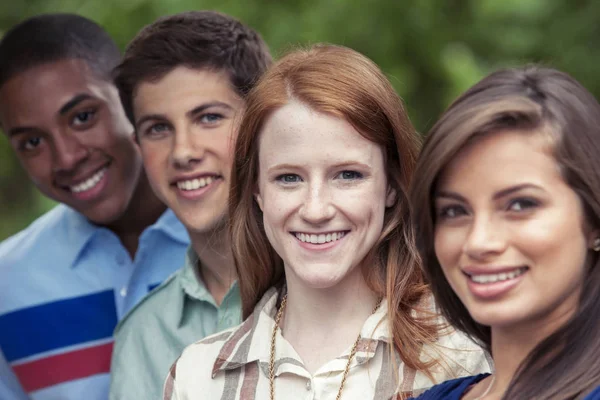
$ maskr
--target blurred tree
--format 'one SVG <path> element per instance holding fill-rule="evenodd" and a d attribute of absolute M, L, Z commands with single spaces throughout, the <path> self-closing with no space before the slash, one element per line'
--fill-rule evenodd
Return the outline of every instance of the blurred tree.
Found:
<path fill-rule="evenodd" d="M 556 67 L 570 73 L 594 93 L 599 95 L 600 35 L 600 2 L 592 0 L 379 0 L 362 1 L 354 0 L 253 0 L 22 0 L 0 2 L 0 35 L 17 22 L 32 15 L 47 12 L 74 12 L 90 18 L 103 25 L 123 49 L 140 28 L 162 15 L 200 8 L 218 10 L 234 16 L 260 31 L 277 57 L 295 45 L 328 42 L 349 46 L 372 58 L 389 75 L 399 94 L 404 98 L 413 121 L 421 132 L 426 132 L 451 100 L 487 73 L 499 67 L 536 62 Z M 6 139 L 2 136 L 0 145 L 0 240 L 19 230 L 52 205 L 35 191 L 18 165 Z"/>

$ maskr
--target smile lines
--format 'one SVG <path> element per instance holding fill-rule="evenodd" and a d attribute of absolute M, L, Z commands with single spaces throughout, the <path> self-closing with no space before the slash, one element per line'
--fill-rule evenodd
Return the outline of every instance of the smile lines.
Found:
<path fill-rule="evenodd" d="M 339 240 L 345 236 L 348 231 L 340 231 L 338 232 L 318 234 L 311 234 L 307 233 L 293 232 L 293 234 L 296 238 L 302 242 L 306 243 L 319 244 L 327 243 Z"/>
<path fill-rule="evenodd" d="M 513 279 L 521 275 L 527 271 L 528 267 L 521 267 L 512 271 L 493 274 L 467 274 L 472 281 L 478 283 L 482 284 L 499 282 L 508 280 Z"/>
<path fill-rule="evenodd" d="M 209 185 L 219 177 L 215 176 L 210 176 L 203 178 L 197 178 L 186 180 L 179 181 L 176 183 L 177 187 L 181 190 L 187 191 L 196 190 L 205 187 Z"/>
<path fill-rule="evenodd" d="M 81 183 L 69 187 L 70 190 L 75 193 L 79 193 L 90 190 L 98 184 L 102 179 L 107 171 L 107 167 L 104 167 L 92 176 Z"/>

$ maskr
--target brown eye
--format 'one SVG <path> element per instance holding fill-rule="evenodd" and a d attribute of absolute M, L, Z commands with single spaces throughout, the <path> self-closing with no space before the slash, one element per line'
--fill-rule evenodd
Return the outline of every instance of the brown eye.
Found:
<path fill-rule="evenodd" d="M 518 198 L 520 199 L 515 199 L 510 202 L 508 209 L 511 211 L 519 212 L 527 210 L 535 207 L 539 204 L 537 202 L 531 199 L 523 198 Z"/>
<path fill-rule="evenodd" d="M 78 126 L 84 125 L 90 123 L 88 122 L 92 121 L 95 115 L 96 111 L 94 110 L 85 110 L 87 111 L 80 112 L 75 115 L 72 120 L 73 125 Z"/>

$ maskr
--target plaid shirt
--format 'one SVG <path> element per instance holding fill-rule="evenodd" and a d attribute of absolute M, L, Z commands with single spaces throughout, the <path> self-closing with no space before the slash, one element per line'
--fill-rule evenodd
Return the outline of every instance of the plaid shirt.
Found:
<path fill-rule="evenodd" d="M 220 399 L 225 400 L 269 399 L 269 366 L 270 344 L 279 295 L 275 288 L 270 288 L 265 294 L 250 317 L 239 326 L 208 337 L 188 347 L 172 367 L 164 385 L 164 400 Z M 490 371 L 491 362 L 483 351 L 463 335 L 454 331 L 441 337 L 434 346 L 425 346 L 422 350 L 421 359 L 425 361 L 433 358 L 445 360 L 433 373 L 435 381 L 431 381 L 426 375 L 409 368 L 396 356 L 396 363 L 390 362 L 390 340 L 387 319 L 387 306 L 384 301 L 376 312 L 368 318 L 363 326 L 356 355 L 352 361 L 342 396 L 344 400 L 389 399 L 399 393 L 403 396 L 417 395 L 435 384 L 449 379 Z M 334 399 L 339 389 L 350 351 L 350 348 L 339 357 L 325 364 L 313 376 L 307 371 L 298 354 L 278 331 L 277 340 L 275 374 L 275 396 L 279 399 Z"/>

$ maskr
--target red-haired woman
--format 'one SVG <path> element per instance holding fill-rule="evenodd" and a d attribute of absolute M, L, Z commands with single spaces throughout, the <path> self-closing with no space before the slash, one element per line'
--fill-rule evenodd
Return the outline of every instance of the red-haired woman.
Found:
<path fill-rule="evenodd" d="M 288 54 L 269 71 L 250 94 L 236 145 L 230 201 L 232 243 L 238 272 L 245 322 L 240 326 L 208 338 L 187 348 L 173 368 L 165 386 L 165 399 L 219 398 L 224 399 L 388 399 L 394 395 L 409 396 L 445 379 L 489 369 L 484 352 L 458 332 L 439 331 L 440 319 L 435 315 L 428 286 L 424 283 L 415 248 L 407 194 L 420 142 L 391 84 L 372 61 L 347 47 L 317 46 Z"/>

